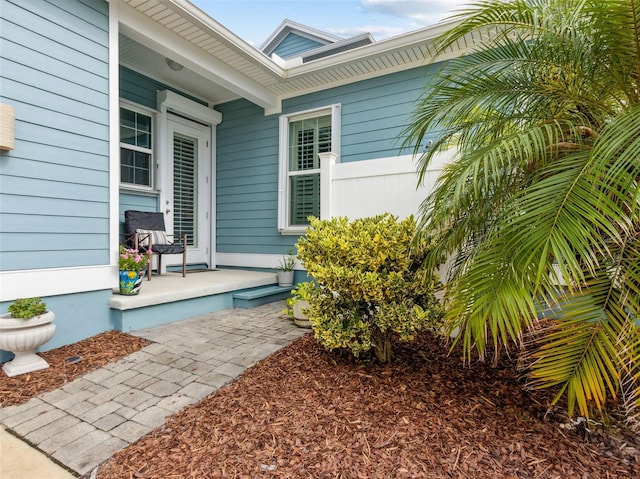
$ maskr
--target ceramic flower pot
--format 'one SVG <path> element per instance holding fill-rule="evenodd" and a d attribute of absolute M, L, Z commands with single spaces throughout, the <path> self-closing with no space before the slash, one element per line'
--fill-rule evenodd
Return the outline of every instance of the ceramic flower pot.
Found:
<path fill-rule="evenodd" d="M 294 303 L 293 308 L 293 314 L 294 322 L 298 327 L 307 328 L 312 328 L 311 324 L 303 310 L 309 307 L 309 303 L 303 300 L 299 300 Z"/>
<path fill-rule="evenodd" d="M 142 282 L 144 275 L 144 271 L 119 270 L 119 291 L 121 295 L 135 295 L 139 294 Z"/>
<path fill-rule="evenodd" d="M 278 285 L 281 287 L 288 287 L 293 285 L 294 277 L 294 271 L 287 271 L 279 270 L 277 273 Z"/>
<path fill-rule="evenodd" d="M 56 327 L 52 322 L 55 318 L 55 313 L 48 311 L 43 314 L 27 320 L 10 317 L 11 313 L 0 315 L 0 349 L 13 352 L 15 356 L 13 360 L 3 364 L 3 371 L 10 377 L 50 367 L 48 363 L 34 352 L 54 335 Z"/>

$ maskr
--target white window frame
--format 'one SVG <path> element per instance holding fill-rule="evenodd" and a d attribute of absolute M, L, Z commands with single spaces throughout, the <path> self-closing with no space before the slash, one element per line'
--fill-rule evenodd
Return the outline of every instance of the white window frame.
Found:
<path fill-rule="evenodd" d="M 120 156 L 119 161 L 119 168 L 122 168 L 121 148 L 123 148 L 135 151 L 139 151 L 150 154 L 150 158 L 149 185 L 138 185 L 130 183 L 122 182 L 119 171 L 120 184 L 120 188 L 133 191 L 150 193 L 156 191 L 156 171 L 157 167 L 156 148 L 158 137 L 158 131 L 156 121 L 156 111 L 125 100 L 121 100 L 119 107 L 125 109 L 147 116 L 151 118 L 151 148 L 149 149 L 139 147 L 126 143 L 119 143 L 119 147 L 118 152 Z M 120 139 L 120 116 L 118 113 L 118 136 Z"/>
<path fill-rule="evenodd" d="M 289 175 L 289 126 L 291 122 L 323 116 L 331 115 L 331 148 L 329 153 L 335 158 L 340 158 L 341 118 L 341 104 L 333 104 L 328 106 L 282 115 L 279 119 L 279 174 L 278 207 L 278 229 L 281 234 L 301 235 L 305 233 L 307 226 L 293 226 L 289 224 L 290 188 Z M 324 197 L 324 192 L 328 190 L 322 184 L 331 179 L 322 174 L 326 170 L 321 163 L 319 169 L 305 170 L 304 174 L 316 173 L 320 174 L 321 190 L 320 210 L 322 219 L 329 216 L 330 200 Z"/>

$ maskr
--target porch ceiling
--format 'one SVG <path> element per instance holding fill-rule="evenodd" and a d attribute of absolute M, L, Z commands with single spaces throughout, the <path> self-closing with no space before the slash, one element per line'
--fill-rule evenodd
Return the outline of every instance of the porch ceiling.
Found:
<path fill-rule="evenodd" d="M 209 103 L 214 104 L 230 101 L 240 97 L 238 93 L 233 92 L 187 68 L 176 71 L 169 67 L 167 59 L 175 61 L 175 59 L 162 55 L 124 35 L 120 35 L 119 41 L 120 57 L 120 63 L 130 69 L 141 72 L 183 91 L 187 91 L 191 94 Z"/>
<path fill-rule="evenodd" d="M 185 88 L 213 104 L 243 97 L 265 108 L 268 113 L 279 112 L 282 99 L 364 79 L 416 67 L 457 55 L 478 40 L 473 38 L 459 44 L 438 58 L 430 57 L 429 47 L 435 38 L 451 27 L 451 23 L 445 23 L 302 64 L 271 58 L 244 41 L 186 0 L 120 0 L 120 31 L 126 36 L 121 41 L 121 61 L 126 65 L 143 70 L 152 76 L 170 81 L 176 86 Z M 171 72 L 164 59 L 169 58 L 185 66 L 180 72 Z"/>

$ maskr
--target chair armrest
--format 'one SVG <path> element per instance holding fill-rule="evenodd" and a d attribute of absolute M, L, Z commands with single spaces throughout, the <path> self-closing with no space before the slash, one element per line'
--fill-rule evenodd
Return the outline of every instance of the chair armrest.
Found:
<path fill-rule="evenodd" d="M 152 250 L 153 240 L 151 233 L 143 233 L 135 232 L 133 236 L 134 238 L 134 249 L 139 252 L 140 246 L 143 241 L 148 241 L 149 245 L 143 248 Z"/>

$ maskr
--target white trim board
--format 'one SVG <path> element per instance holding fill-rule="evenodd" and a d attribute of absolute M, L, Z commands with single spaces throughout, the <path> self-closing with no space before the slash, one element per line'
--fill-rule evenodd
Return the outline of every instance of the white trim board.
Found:
<path fill-rule="evenodd" d="M 42 297 L 93 291 L 112 289 L 118 286 L 118 272 L 116 264 L 86 267 L 44 269 L 32 270 L 21 270 L 0 272 L 0 301 L 12 301 L 20 297 Z"/>

